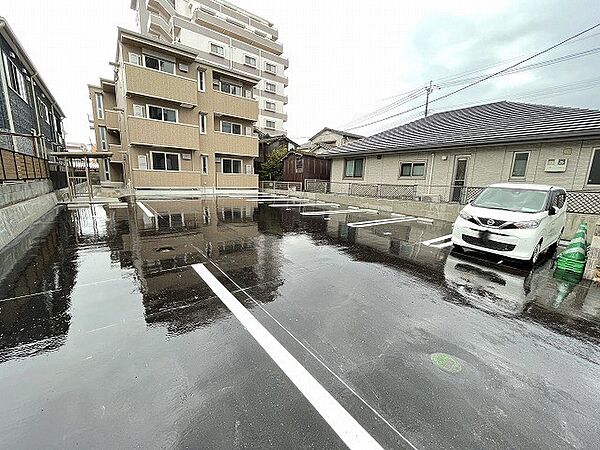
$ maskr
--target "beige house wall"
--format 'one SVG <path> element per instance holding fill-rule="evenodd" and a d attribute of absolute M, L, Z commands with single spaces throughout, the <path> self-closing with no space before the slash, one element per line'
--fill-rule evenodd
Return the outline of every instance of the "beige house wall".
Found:
<path fill-rule="evenodd" d="M 587 179 L 594 148 L 600 148 L 600 140 L 577 140 L 482 147 L 457 148 L 446 150 L 407 152 L 378 156 L 366 156 L 364 164 L 364 173 L 362 179 L 344 177 L 345 158 L 335 158 L 332 162 L 331 182 L 377 183 L 402 185 L 441 186 L 450 186 L 453 182 L 456 159 L 461 156 L 469 157 L 466 184 L 470 186 L 484 186 L 499 182 L 520 182 L 557 185 L 571 190 L 598 189 L 599 185 L 588 185 Z M 401 162 L 424 162 L 426 166 L 425 175 L 421 177 L 399 177 Z M 529 152 L 529 157 L 525 177 L 516 178 L 511 176 L 512 172 L 514 156 L 516 152 Z M 547 159 L 567 159 L 567 166 L 565 172 L 546 172 L 545 167 Z"/>

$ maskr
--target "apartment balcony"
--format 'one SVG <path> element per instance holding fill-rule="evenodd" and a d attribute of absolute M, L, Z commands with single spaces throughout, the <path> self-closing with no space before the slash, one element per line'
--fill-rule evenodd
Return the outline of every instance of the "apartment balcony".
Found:
<path fill-rule="evenodd" d="M 206 175 L 203 176 L 200 171 L 175 171 L 153 170 L 132 169 L 133 187 L 138 188 L 154 187 L 175 188 L 190 188 L 204 186 L 208 180 Z"/>
<path fill-rule="evenodd" d="M 258 189 L 258 175 L 234 174 L 229 174 L 217 173 L 217 188 L 249 188 Z"/>
<path fill-rule="evenodd" d="M 120 131 L 119 114 L 117 111 L 113 110 L 105 110 L 105 122 L 107 129 L 111 130 L 115 130 Z"/>
<path fill-rule="evenodd" d="M 199 140 L 199 127 L 195 125 L 167 122 L 138 117 L 128 116 L 128 124 L 129 140 L 132 145 L 153 146 L 181 149 L 194 150 L 198 150 Z"/>
<path fill-rule="evenodd" d="M 256 100 L 224 93 L 217 91 L 213 91 L 213 108 L 216 115 L 222 115 L 240 118 L 243 119 L 254 122 L 258 120 L 258 103 Z"/>
<path fill-rule="evenodd" d="M 122 163 L 123 162 L 123 158 L 122 147 L 120 144 L 109 144 L 109 152 L 112 152 L 113 154 L 110 160 L 112 162 L 118 162 Z"/>
<path fill-rule="evenodd" d="M 174 0 L 148 0 L 148 8 L 153 10 L 160 11 L 160 14 L 166 17 L 173 17 L 176 13 L 175 7 Z"/>
<path fill-rule="evenodd" d="M 128 63 L 125 63 L 125 71 L 126 89 L 128 94 L 135 94 L 170 101 L 190 107 L 197 106 L 197 84 L 196 80 L 166 73 L 156 70 Z"/>
<path fill-rule="evenodd" d="M 158 33 L 162 38 L 170 42 L 172 41 L 172 32 L 173 26 L 171 22 L 166 20 L 165 18 L 158 14 L 150 13 L 148 23 L 148 32 Z"/>
<path fill-rule="evenodd" d="M 215 132 L 205 135 L 200 135 L 200 150 L 205 149 L 208 153 L 208 151 L 222 154 L 233 155 L 252 157 L 257 157 L 259 153 L 258 148 L 258 138 L 251 136 L 235 135 L 233 134 L 223 133 L 215 131 Z"/>

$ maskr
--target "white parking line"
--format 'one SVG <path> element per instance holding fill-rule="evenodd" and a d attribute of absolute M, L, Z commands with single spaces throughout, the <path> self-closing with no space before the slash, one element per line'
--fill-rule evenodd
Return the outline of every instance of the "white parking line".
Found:
<path fill-rule="evenodd" d="M 339 204 L 333 203 L 294 203 L 290 204 L 269 204 L 269 207 L 281 208 L 296 207 L 303 207 L 308 206 L 313 207 L 318 206 L 339 207 Z"/>
<path fill-rule="evenodd" d="M 359 225 L 352 224 L 348 224 L 349 227 L 354 228 L 363 228 L 384 225 L 389 225 L 398 223 L 402 223 L 414 221 L 417 220 L 414 218 L 409 217 L 405 218 L 399 218 L 391 220 L 385 221 L 374 221 L 371 223 L 357 224 Z"/>
<path fill-rule="evenodd" d="M 430 244 L 429 246 L 433 248 L 441 249 L 452 246 L 453 245 L 452 241 L 448 241 L 450 242 L 446 242 L 439 244 Z"/>
<path fill-rule="evenodd" d="M 442 241 L 445 241 L 451 239 L 452 235 L 450 234 L 448 235 L 447 235 L 432 239 L 420 242 L 420 244 L 422 244 L 428 246 L 432 246 L 432 244 L 442 244 Z"/>
<path fill-rule="evenodd" d="M 310 201 L 306 199 L 284 198 L 251 198 L 249 199 L 245 199 L 246 201 L 251 202 L 255 202 L 259 203 L 264 202 L 306 202 Z"/>
<path fill-rule="evenodd" d="M 136 203 L 139 208 L 149 217 L 155 217 L 155 214 L 150 211 L 141 201 L 137 201 Z"/>
<path fill-rule="evenodd" d="M 197 273 L 242 324 L 251 335 L 299 390 L 350 449 L 383 449 L 377 442 L 294 357 L 267 330 L 217 279 L 203 264 L 196 264 L 192 266 Z"/>
<path fill-rule="evenodd" d="M 299 214 L 306 216 L 314 216 L 332 214 L 337 214 L 360 213 L 368 213 L 370 214 L 377 213 L 377 210 L 367 209 L 347 209 L 343 210 L 338 210 L 320 211 L 316 211 L 302 212 Z"/>

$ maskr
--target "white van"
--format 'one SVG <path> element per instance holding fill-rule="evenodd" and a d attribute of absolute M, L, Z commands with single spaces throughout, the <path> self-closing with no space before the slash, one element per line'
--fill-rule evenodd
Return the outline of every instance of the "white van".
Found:
<path fill-rule="evenodd" d="M 508 183 L 500 183 L 489 186 L 474 200 L 463 208 L 453 226 L 452 242 L 457 250 L 465 248 L 491 253 L 521 260 L 528 260 L 535 264 L 540 254 L 557 243 L 564 229 L 566 218 L 566 191 L 562 188 L 543 185 Z"/>

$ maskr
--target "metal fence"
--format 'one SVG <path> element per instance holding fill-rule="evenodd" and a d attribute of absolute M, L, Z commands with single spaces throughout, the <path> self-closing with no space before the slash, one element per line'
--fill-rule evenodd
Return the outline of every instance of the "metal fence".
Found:
<path fill-rule="evenodd" d="M 24 154 L 10 150 L 0 149 L 0 182 L 9 181 L 20 181 L 41 179 L 45 179 L 49 177 L 49 170 L 47 160 L 30 155 Z"/>
<path fill-rule="evenodd" d="M 279 190 L 292 191 L 302 191 L 302 183 L 300 182 L 273 181 L 260 181 L 260 190 L 267 189 Z"/>
<path fill-rule="evenodd" d="M 600 214 L 600 191 L 567 191 L 567 212 L 583 214 Z"/>

